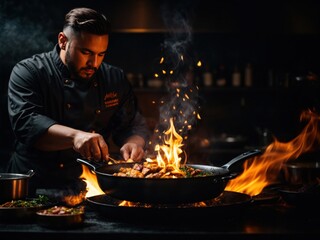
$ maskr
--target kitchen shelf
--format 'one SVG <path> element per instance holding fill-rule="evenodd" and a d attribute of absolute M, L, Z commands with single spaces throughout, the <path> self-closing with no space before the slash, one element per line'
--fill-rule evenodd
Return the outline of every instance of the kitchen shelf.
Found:
<path fill-rule="evenodd" d="M 234 93 L 240 93 L 238 92 L 245 93 L 273 93 L 277 92 L 282 93 L 287 93 L 298 90 L 296 89 L 298 88 L 284 88 L 264 87 L 200 87 L 199 92 L 213 92 Z M 153 93 L 166 93 L 169 91 L 163 87 L 158 88 L 152 87 L 134 87 L 134 91 L 139 94 L 140 93 L 148 92 Z"/>

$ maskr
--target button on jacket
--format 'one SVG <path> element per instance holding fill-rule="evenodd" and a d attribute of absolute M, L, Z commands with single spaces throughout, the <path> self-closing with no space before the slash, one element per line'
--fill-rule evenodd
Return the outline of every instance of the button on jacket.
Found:
<path fill-rule="evenodd" d="M 116 144 L 121 146 L 126 138 L 133 134 L 139 135 L 146 139 L 148 135 L 148 130 L 145 120 L 138 111 L 136 99 L 132 89 L 122 70 L 103 62 L 93 79 L 85 81 L 71 79 L 68 70 L 59 57 L 59 48 L 57 44 L 52 51 L 35 55 L 18 63 L 13 69 L 10 77 L 8 91 L 8 110 L 13 132 L 16 137 L 15 148 L 9 163 L 7 171 L 25 173 L 32 168 L 36 174 L 31 179 L 40 179 L 44 182 L 64 183 L 82 174 L 82 166 L 75 160 L 80 155 L 71 149 L 62 151 L 48 152 L 36 150 L 33 146 L 38 137 L 42 134 L 52 125 L 56 123 L 85 131 L 97 132 L 107 140 L 111 136 Z M 47 172 L 41 177 L 40 172 Z"/>

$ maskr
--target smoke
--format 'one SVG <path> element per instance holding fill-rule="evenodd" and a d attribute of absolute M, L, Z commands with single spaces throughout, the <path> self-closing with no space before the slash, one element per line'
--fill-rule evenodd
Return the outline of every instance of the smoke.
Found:
<path fill-rule="evenodd" d="M 192 31 L 192 10 L 194 6 L 187 4 L 188 0 L 174 6 L 168 4 L 161 7 L 163 20 L 167 29 L 166 33 L 166 37 L 161 47 L 163 61 L 160 66 L 163 79 L 168 90 L 168 94 L 166 98 L 162 100 L 159 109 L 160 114 L 159 118 L 159 122 L 155 129 L 154 135 L 153 144 L 157 144 L 163 141 L 163 133 L 170 128 L 170 123 L 169 119 L 173 119 L 175 130 L 186 140 L 191 129 L 195 126 L 199 118 L 198 89 L 195 82 L 194 75 L 195 60 L 192 45 L 193 38 Z"/>
<path fill-rule="evenodd" d="M 46 10 L 43 1 L 2 1 L 0 4 L 0 19 L 1 23 L 0 28 L 0 57 L 2 66 L 7 65 L 11 66 L 21 59 L 28 57 L 33 54 L 48 50 L 53 48 L 54 43 L 50 42 L 48 38 L 52 26 L 52 22 L 46 13 Z"/>
<path fill-rule="evenodd" d="M 179 82 L 186 85 L 186 77 L 183 77 L 189 69 L 193 65 L 192 46 L 192 33 L 191 20 L 192 12 L 189 10 L 193 8 L 187 5 L 185 1 L 183 5 L 178 3 L 176 6 L 169 5 L 167 4 L 162 6 L 161 10 L 162 12 L 162 17 L 167 30 L 167 35 L 161 47 L 163 53 L 166 60 L 165 65 L 168 70 L 173 70 L 174 74 L 169 77 L 171 81 Z"/>

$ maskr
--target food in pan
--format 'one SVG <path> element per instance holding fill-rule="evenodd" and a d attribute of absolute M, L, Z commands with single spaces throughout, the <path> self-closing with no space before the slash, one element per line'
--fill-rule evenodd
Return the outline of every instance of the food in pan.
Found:
<path fill-rule="evenodd" d="M 169 165 L 165 167 L 161 167 L 154 162 L 145 162 L 141 163 L 136 163 L 131 167 L 121 167 L 120 170 L 112 175 L 117 176 L 125 177 L 146 178 L 182 178 L 193 177 L 210 176 L 214 174 L 211 172 L 204 171 L 200 169 L 196 169 L 190 166 L 186 165 L 183 166 L 178 169 L 174 168 L 174 167 Z"/>

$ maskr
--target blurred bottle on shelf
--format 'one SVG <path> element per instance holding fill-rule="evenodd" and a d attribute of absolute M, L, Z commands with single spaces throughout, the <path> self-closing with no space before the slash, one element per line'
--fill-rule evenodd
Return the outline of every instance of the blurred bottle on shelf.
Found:
<path fill-rule="evenodd" d="M 252 87 L 253 81 L 252 65 L 251 63 L 247 63 L 246 68 L 245 66 L 244 82 L 244 86 L 247 87 Z"/>
<path fill-rule="evenodd" d="M 204 71 L 202 75 L 202 82 L 204 87 L 212 87 L 213 83 L 213 73 L 211 69 L 209 64 L 205 64 L 207 65 L 205 66 Z"/>
<path fill-rule="evenodd" d="M 235 87 L 240 87 L 241 85 L 241 74 L 239 70 L 238 65 L 235 65 L 232 75 L 232 86 Z"/>
<path fill-rule="evenodd" d="M 227 84 L 227 75 L 226 68 L 224 64 L 219 64 L 217 71 L 216 78 L 216 86 L 219 87 L 225 87 Z"/>
<path fill-rule="evenodd" d="M 143 74 L 142 73 L 138 73 L 137 76 L 137 82 L 139 87 L 141 88 L 145 87 L 145 79 Z"/>
<path fill-rule="evenodd" d="M 132 87 L 137 88 L 141 88 L 146 87 L 146 81 L 145 76 L 141 73 L 136 73 L 128 72 L 130 73 L 126 73 L 126 76 L 129 82 L 131 83 Z"/>
<path fill-rule="evenodd" d="M 163 85 L 163 81 L 161 79 L 154 77 L 150 78 L 149 78 L 147 82 L 147 87 L 154 88 L 161 88 Z"/>
<path fill-rule="evenodd" d="M 136 87 L 136 81 L 134 73 L 129 72 L 129 73 L 126 74 L 127 80 L 131 83 L 132 87 Z"/>

